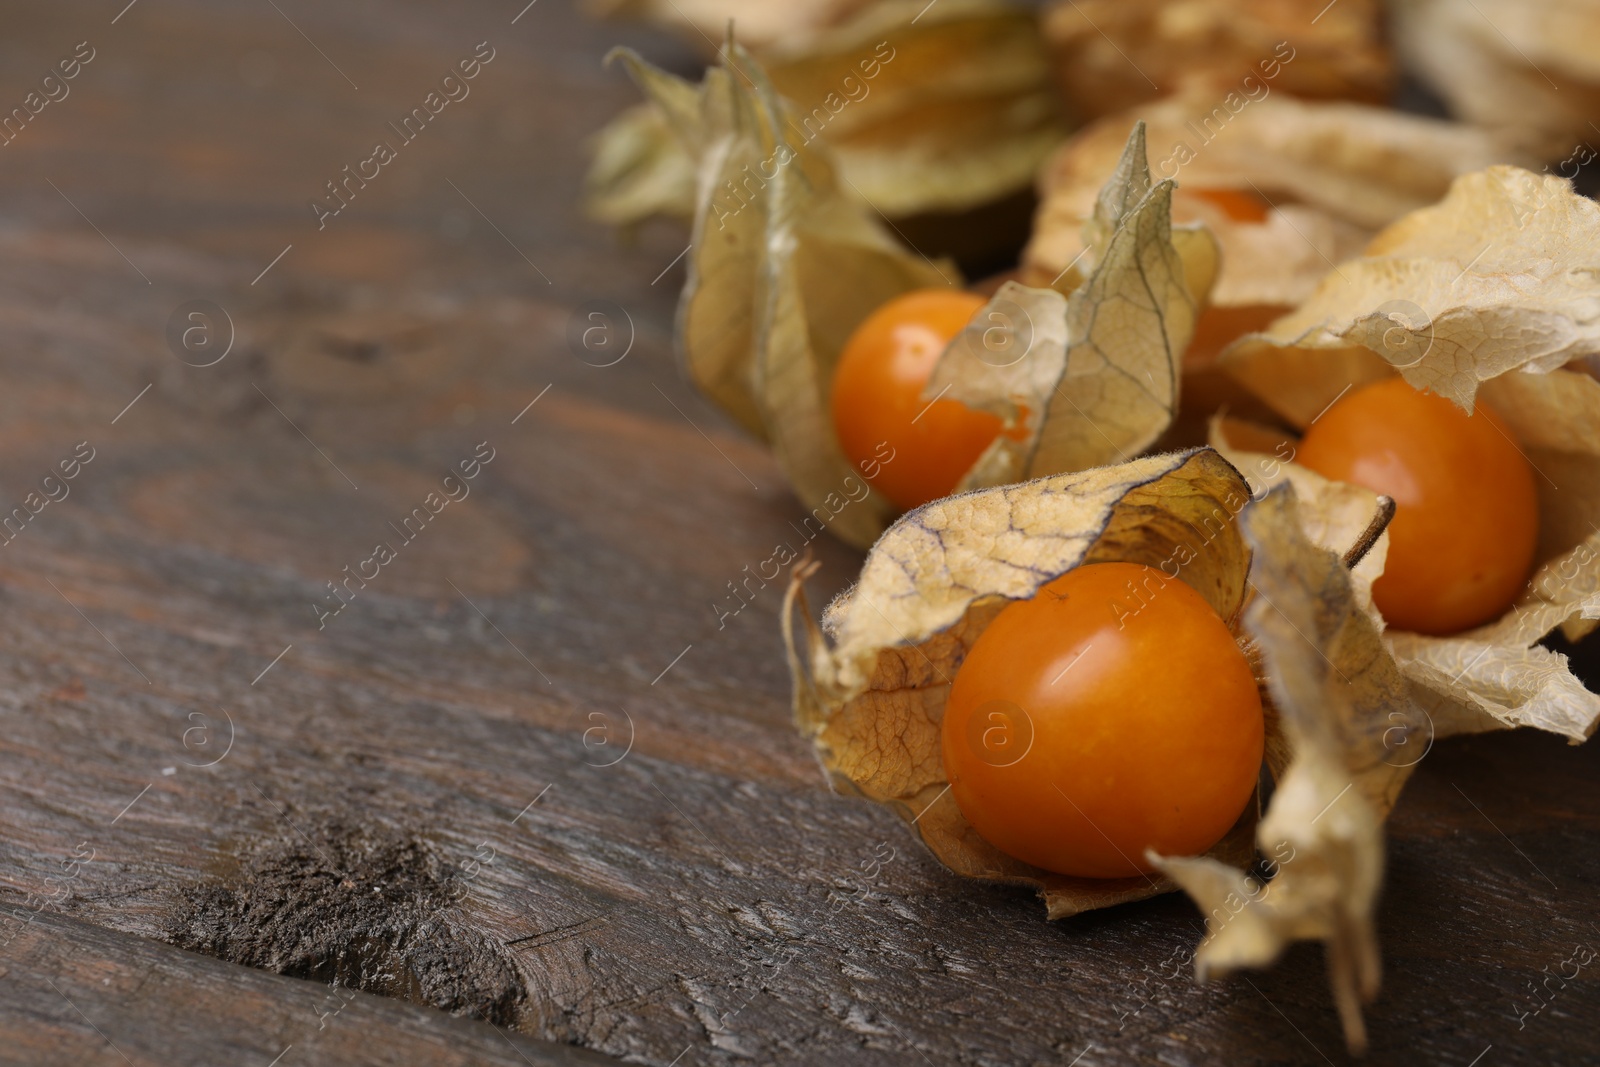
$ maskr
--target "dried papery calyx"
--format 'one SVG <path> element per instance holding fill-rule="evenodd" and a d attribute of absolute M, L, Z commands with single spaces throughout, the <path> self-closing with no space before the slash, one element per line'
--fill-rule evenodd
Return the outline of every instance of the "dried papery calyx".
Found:
<path fill-rule="evenodd" d="M 1006 282 L 941 358 L 924 395 L 948 397 L 1000 416 L 1010 432 L 998 436 L 956 488 L 972 489 L 1101 466 L 1139 454 L 1162 436 L 1177 410 L 1182 374 L 1182 359 L 1219 263 L 1216 242 L 1204 228 L 1175 228 L 1170 220 L 1174 182 L 1153 180 L 1148 164 L 1144 123 L 1134 123 L 1118 161 L 1082 223 L 1083 252 L 1045 288 Z"/>
<path fill-rule="evenodd" d="M 1044 15 L 1044 33 L 1055 54 L 1057 78 L 1075 115 L 1089 119 L 1120 111 L 1172 91 L 1202 91 L 1229 106 L 1279 93 L 1305 98 L 1359 100 L 1378 105 L 1388 100 L 1395 72 L 1385 41 L 1381 0 L 1343 0 L 1313 18 L 1301 5 L 1283 0 L 1124 0 L 1058 0 Z"/>
<path fill-rule="evenodd" d="M 1270 965 L 1294 939 L 1321 940 L 1327 945 L 1330 979 L 1351 1050 L 1366 1046 L 1360 1007 L 1378 991 L 1379 967 L 1373 916 L 1383 877 L 1382 825 L 1431 741 L 1427 711 L 1391 653 L 1371 601 L 1371 582 L 1382 573 L 1394 501 L 1317 475 L 1275 455 L 1271 435 L 1234 425 L 1261 452 L 1233 452 L 1236 461 L 1256 465 L 1257 488 L 1216 450 L 1206 448 L 959 495 L 923 507 L 897 520 L 869 554 L 858 581 L 813 623 L 802 588 L 816 564 L 797 567 L 783 615 L 798 723 L 837 788 L 884 803 L 903 815 L 942 864 L 967 877 L 1034 888 L 1053 919 L 1183 888 L 1207 915 L 1208 933 L 1195 952 L 1199 976 Z M 1071 877 L 1022 862 L 981 834 L 952 794 L 946 718 L 963 664 L 1013 605 L 1033 604 L 1063 576 L 1083 575 L 1106 564 L 1143 565 L 1162 580 L 1131 593 L 1122 616 L 1138 615 L 1179 583 L 1225 623 L 1253 668 L 1265 714 L 1264 760 L 1277 785 L 1262 818 L 1253 803 L 1229 832 L 1202 856 L 1145 854 L 1155 873 L 1125 877 Z M 1003 735 L 999 752 L 1021 764 L 1014 741 L 1043 733 L 1021 705 L 979 724 Z M 1097 595 L 1080 606 L 1092 612 L 1107 607 Z"/>
<path fill-rule="evenodd" d="M 1181 359 L 1184 388 L 1177 417 L 1161 443 L 1171 446 L 1203 442 L 1207 418 L 1220 409 L 1258 418 L 1270 411 L 1216 364 L 1218 354 L 1241 335 L 1263 329 L 1311 296 L 1332 265 L 1358 255 L 1379 228 L 1444 196 L 1455 176 L 1501 162 L 1529 162 L 1494 134 L 1474 127 L 1358 103 L 1296 99 L 1261 80 L 1254 98 L 1213 88 L 1193 88 L 1099 119 L 1067 140 L 1041 172 L 1041 201 L 1018 280 L 1026 285 L 1046 286 L 1084 256 L 1083 224 L 1132 121 L 1148 124 L 1149 166 L 1155 177 L 1177 179 L 1171 206 L 1175 235 L 1202 224 L 1221 246 L 1221 264 Z"/>
<path fill-rule="evenodd" d="M 1151 173 L 1178 181 L 1172 213 L 1181 226 L 1202 222 L 1220 239 L 1225 257 L 1209 303 L 1218 308 L 1293 308 L 1310 296 L 1331 265 L 1357 255 L 1378 229 L 1443 197 L 1455 177 L 1496 163 L 1523 161 L 1519 154 L 1489 133 L 1470 126 L 1359 104 L 1299 100 L 1277 93 L 1228 105 L 1215 91 L 1187 91 L 1107 116 L 1077 132 L 1061 147 L 1041 174 L 1043 197 L 1024 259 L 1022 281 L 1045 285 L 1079 257 L 1084 245 L 1080 230 L 1133 122 L 1147 124 Z"/>
<path fill-rule="evenodd" d="M 1443 98 L 1454 115 L 1515 141 L 1552 165 L 1552 172 L 1569 178 L 1594 159 L 1589 122 L 1600 108 L 1600 11 L 1592 4 L 1567 0 L 1398 0 L 1392 5 L 1395 48 L 1410 70 Z"/>
<path fill-rule="evenodd" d="M 1330 980 L 1349 1047 L 1359 1053 L 1367 1044 L 1360 1006 L 1377 994 L 1380 976 L 1374 913 L 1383 875 L 1382 825 L 1416 762 L 1396 740 L 1396 726 L 1422 718 L 1394 661 L 1387 655 L 1377 626 L 1365 610 L 1343 557 L 1307 538 L 1292 485 L 1281 485 L 1244 513 L 1240 523 L 1253 555 L 1251 600 L 1242 625 L 1259 650 L 1267 691 L 1277 714 L 1276 746 L 1268 748 L 1277 786 L 1256 831 L 1258 849 L 1274 875 L 1269 883 L 1244 869 L 1210 857 L 1158 858 L 1158 867 L 1181 884 L 1207 917 L 1207 932 L 1194 957 L 1200 979 L 1241 968 L 1269 966 L 1293 940 L 1321 940 L 1326 946 Z"/>
<path fill-rule="evenodd" d="M 1039 165 L 1066 134 L 1034 14 L 1005 0 L 880 0 L 857 11 L 836 9 L 807 22 L 807 5 L 763 4 L 738 16 L 733 27 L 740 42 L 751 48 L 786 107 L 789 132 L 794 141 L 828 147 L 852 196 L 893 219 L 970 211 L 1026 192 Z M 624 111 L 596 135 L 586 187 L 588 212 L 605 222 L 626 226 L 656 214 L 692 218 L 712 169 L 674 110 L 657 99 Z M 690 31 L 695 43 L 724 39 L 726 15 L 714 14 L 705 35 Z M 773 34 L 773 24 L 792 20 L 807 24 Z M 662 11 L 669 17 L 683 13 L 676 1 Z"/>
<path fill-rule="evenodd" d="M 1469 411 L 1480 401 L 1500 419 L 1504 435 L 1533 469 L 1538 531 L 1531 576 L 1506 611 L 1487 623 L 1453 635 L 1425 635 L 1390 626 L 1384 637 L 1426 712 L 1430 737 L 1530 725 L 1582 742 L 1600 722 L 1600 697 L 1584 689 L 1562 655 L 1538 644 L 1558 627 L 1572 641 L 1591 631 L 1600 615 L 1600 381 L 1584 371 L 1582 359 L 1600 345 L 1600 207 L 1573 192 L 1566 180 L 1509 167 L 1495 167 L 1459 178 L 1443 201 L 1398 220 L 1375 238 L 1363 256 L 1338 265 L 1306 303 L 1262 333 L 1245 337 L 1223 354 L 1222 365 L 1291 427 L 1267 448 L 1260 430 L 1219 423 L 1213 437 L 1258 487 L 1297 473 L 1298 434 L 1351 391 L 1398 376 Z M 1503 501 L 1482 499 L 1490 514 Z"/>
<path fill-rule="evenodd" d="M 914 291 L 959 285 L 953 265 L 931 262 L 902 246 L 879 218 L 852 196 L 831 153 L 821 143 L 793 140 L 793 117 L 752 57 L 730 42 L 722 64 L 695 87 L 621 52 L 631 74 L 680 129 L 704 171 L 678 318 L 678 346 L 691 380 L 735 421 L 770 444 L 796 495 L 823 528 L 864 549 L 886 528 L 899 509 L 870 483 L 880 463 L 915 463 L 891 448 L 880 458 L 851 460 L 834 425 L 831 398 L 842 353 L 854 332 L 889 301 Z M 1172 182 L 1151 182 L 1141 128 L 1136 126 L 1086 225 L 1090 250 L 1058 290 L 1004 286 L 941 355 L 923 396 L 926 403 L 957 402 L 999 417 L 1000 434 L 950 491 L 1099 466 L 1136 454 L 1154 442 L 1170 422 L 1180 384 L 1178 362 L 1216 269 L 1216 246 L 1204 229 L 1173 229 L 1168 216 Z M 744 181 L 751 194 L 729 202 L 725 192 Z"/>
<path fill-rule="evenodd" d="M 1055 875 L 1007 855 L 979 836 L 950 797 L 941 752 L 941 724 L 953 679 L 972 645 L 1006 605 L 1035 596 L 1048 582 L 1084 564 L 1118 561 L 1145 564 L 1188 586 L 1224 621 L 1235 622 L 1245 599 L 1250 556 L 1234 520 L 1250 499 L 1247 484 L 1235 469 L 1209 448 L 957 495 L 929 504 L 901 518 L 874 546 L 854 587 L 829 606 L 819 630 L 805 607 L 802 568 L 790 590 L 785 613 L 797 722 L 839 787 L 890 805 L 909 819 L 940 862 L 966 876 L 1034 887 L 1054 918 L 1173 890 L 1159 875 L 1103 879 Z M 1253 805 L 1210 854 L 1237 863 L 1249 862 Z"/>

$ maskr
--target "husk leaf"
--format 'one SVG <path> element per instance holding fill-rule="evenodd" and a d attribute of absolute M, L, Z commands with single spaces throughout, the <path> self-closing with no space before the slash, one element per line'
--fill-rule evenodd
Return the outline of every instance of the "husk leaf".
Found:
<path fill-rule="evenodd" d="M 1463 120 L 1495 130 L 1553 162 L 1567 156 L 1573 170 L 1594 158 L 1590 121 L 1600 110 L 1600 11 L 1585 0 L 1397 0 L 1393 5 L 1395 46 L 1408 66 L 1436 91 Z M 1567 154 L 1587 147 L 1587 157 Z"/>
<path fill-rule="evenodd" d="M 1220 415 L 1212 418 L 1208 442 L 1246 477 L 1257 500 L 1276 487 L 1287 483 L 1293 487 L 1302 532 L 1315 546 L 1342 554 L 1359 539 L 1372 519 L 1378 507 L 1378 496 L 1367 488 L 1330 480 L 1293 462 L 1297 442 L 1295 435 Z M 1388 534 L 1384 532 L 1349 572 L 1356 600 L 1381 628 L 1382 621 L 1371 601 L 1371 585 L 1382 574 L 1389 544 Z"/>
<path fill-rule="evenodd" d="M 1217 97 L 1230 90 L 1239 91 L 1246 75 L 1260 81 L 1266 70 L 1278 70 L 1272 87 L 1302 97 L 1360 99 L 1376 104 L 1386 101 L 1394 73 L 1384 38 L 1379 0 L 1344 0 L 1312 18 L 1305 5 L 1286 0 L 1137 0 L 1061 0 L 1047 12 L 1044 32 L 1056 55 L 1058 79 L 1076 113 L 1088 119 L 1119 111 L 1176 89 L 1204 90 Z"/>
<path fill-rule="evenodd" d="M 868 555 L 857 584 L 829 606 L 819 630 L 805 607 L 801 569 L 785 600 L 784 629 L 793 679 L 796 720 L 837 787 L 889 805 L 914 824 L 928 847 L 948 868 L 970 877 L 1037 888 L 1053 918 L 1171 891 L 1172 883 L 1160 878 L 1078 879 L 1039 870 L 1001 853 L 975 833 L 947 792 L 940 747 L 940 725 L 951 682 L 973 641 L 1008 602 L 1032 597 L 1045 583 L 1081 564 L 1123 559 L 1159 567 L 1182 545 L 1194 556 L 1178 573 L 1228 621 L 1238 617 L 1251 557 L 1233 519 L 1248 501 L 1248 487 L 1238 473 L 1212 449 L 1201 449 L 943 498 L 904 516 L 887 531 Z M 1249 861 L 1253 808 L 1211 854 L 1234 864 Z"/>
<path fill-rule="evenodd" d="M 1144 125 L 1136 122 L 1110 180 L 1104 184 L 1086 221 L 1084 265 L 1064 274 L 1083 281 L 1066 292 L 1007 283 L 939 359 L 924 396 L 944 395 L 1001 416 L 1013 429 L 997 438 L 959 485 L 962 490 L 1123 462 L 1151 445 L 1169 425 L 1177 406 L 1182 354 L 1192 336 L 1200 295 L 1191 294 L 1187 263 L 1174 244 L 1170 213 L 1173 182 L 1152 183 L 1146 159 Z"/>
<path fill-rule="evenodd" d="M 689 376 L 711 400 L 771 446 L 800 500 L 842 539 L 860 545 L 871 544 L 893 510 L 855 474 L 839 448 L 827 407 L 827 389 L 839 351 L 853 326 L 886 300 L 911 289 L 949 284 L 954 273 L 906 251 L 840 187 L 836 169 L 821 147 L 790 140 L 783 106 L 753 58 L 731 43 L 725 66 L 708 70 L 691 110 L 681 105 L 685 83 L 624 51 L 622 58 L 647 95 L 683 116 L 686 144 L 701 146 L 701 174 L 688 273 L 678 311 L 678 344 Z M 730 200 L 725 182 L 745 176 L 747 166 L 758 171 L 763 183 L 749 188 L 748 199 Z"/>
<path fill-rule="evenodd" d="M 1470 411 L 1480 383 L 1513 370 L 1547 372 L 1600 348 L 1600 205 L 1573 193 L 1569 182 L 1506 165 L 1458 177 L 1441 203 L 1408 214 L 1376 236 L 1360 258 L 1343 263 L 1325 277 L 1311 299 L 1261 333 L 1242 339 L 1222 357 L 1237 377 L 1291 420 L 1302 424 L 1315 416 L 1320 387 L 1338 378 L 1336 388 L 1383 376 L 1386 362 L 1416 387 L 1436 392 Z"/>
<path fill-rule="evenodd" d="M 930 8 L 913 0 L 886 0 L 852 15 L 843 24 L 763 42 L 756 51 L 771 83 L 786 102 L 787 135 L 795 142 L 819 140 L 833 151 L 843 189 L 889 217 L 964 210 L 1028 188 L 1038 167 L 1065 135 L 1034 16 L 1002 0 L 944 0 Z M 706 165 L 704 157 L 684 144 L 651 103 L 622 113 L 597 136 L 587 186 L 589 211 L 603 221 L 626 225 L 656 213 L 689 217 L 695 210 L 695 189 L 682 176 Z M 747 46 L 753 40 L 742 13 L 735 27 Z"/>
<path fill-rule="evenodd" d="M 1408 723 L 1420 717 L 1373 621 L 1361 607 L 1340 554 L 1314 544 L 1304 534 L 1293 487 L 1280 485 L 1244 513 L 1240 523 L 1254 556 L 1251 599 L 1243 624 L 1256 643 L 1287 750 L 1287 766 L 1278 770 L 1278 786 L 1256 832 L 1258 845 L 1277 873 L 1268 884 L 1210 857 L 1160 859 L 1159 867 L 1182 886 L 1206 915 L 1208 931 L 1195 956 L 1198 977 L 1269 965 L 1294 940 L 1322 940 L 1326 945 L 1330 981 L 1350 1048 L 1359 1053 L 1367 1042 L 1359 1006 L 1376 995 L 1381 971 L 1373 915 L 1383 876 L 1382 823 L 1414 764 L 1393 745 L 1397 719 Z"/>
<path fill-rule="evenodd" d="M 1043 197 L 1024 259 L 1023 282 L 1045 285 L 1083 252 L 1082 223 L 1092 209 L 1102 178 L 1121 149 L 1125 129 L 1137 118 L 1147 123 L 1152 169 L 1158 177 L 1176 178 L 1180 187 L 1173 197 L 1173 218 L 1179 225 L 1205 224 L 1222 244 L 1222 270 L 1209 302 L 1216 307 L 1293 307 L 1309 297 L 1331 266 L 1357 254 L 1378 228 L 1441 198 L 1457 175 L 1512 158 L 1492 136 L 1470 127 L 1357 104 L 1304 102 L 1277 92 L 1231 110 L 1217 92 L 1195 91 L 1130 109 L 1086 127 L 1060 148 L 1042 174 Z M 1209 190 L 1236 191 L 1265 198 L 1273 206 L 1264 222 L 1239 221 L 1202 194 Z"/>
<path fill-rule="evenodd" d="M 656 215 L 686 217 L 692 216 L 698 179 L 689 155 L 683 150 L 662 109 L 649 102 L 626 109 L 593 137 L 590 144 L 592 163 L 585 179 L 585 207 L 590 216 L 608 225 L 625 226 Z"/>

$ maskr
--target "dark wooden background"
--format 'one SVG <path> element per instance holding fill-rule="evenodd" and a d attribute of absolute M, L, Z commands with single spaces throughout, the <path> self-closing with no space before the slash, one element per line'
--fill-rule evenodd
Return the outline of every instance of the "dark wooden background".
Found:
<path fill-rule="evenodd" d="M 0 108 L 10 109 L 81 40 L 96 57 L 0 154 L 0 507 L 9 512 L 83 440 L 96 456 L 0 553 L 0 1061 L 36 1064 L 581 1063 L 613 1056 L 640 1063 L 1345 1063 L 1317 947 L 1298 947 L 1276 969 L 1196 989 L 1175 962 L 1202 929 L 1194 909 L 1175 896 L 1050 925 L 1027 893 L 962 883 L 929 859 L 890 812 L 832 794 L 790 723 L 773 585 L 719 629 L 714 603 L 785 540 L 800 512 L 770 460 L 688 390 L 669 353 L 682 228 L 652 223 L 627 244 L 579 215 L 584 138 L 636 94 L 600 57 L 621 42 L 688 73 L 691 51 L 650 30 L 592 24 L 561 0 L 450 3 L 98 2 L 0 5 Z M 1593 967 L 1535 1001 L 1529 989 L 1581 946 L 1600 947 L 1600 753 L 1534 735 L 1442 742 L 1425 760 L 1393 820 L 1383 907 L 1384 991 L 1369 1013 L 1373 1064 L 1594 1063 L 1600 975 Z M 496 51 L 463 101 L 450 104 L 320 233 L 307 203 L 484 40 Z M 496 458 L 320 632 L 312 605 L 483 441 Z M 603 299 L 624 308 L 634 343 L 616 366 L 591 366 L 568 341 L 574 314 Z M 233 346 L 215 366 L 167 342 L 169 317 L 196 299 L 225 308 Z M 848 582 L 860 557 L 818 541 L 826 593 Z"/>

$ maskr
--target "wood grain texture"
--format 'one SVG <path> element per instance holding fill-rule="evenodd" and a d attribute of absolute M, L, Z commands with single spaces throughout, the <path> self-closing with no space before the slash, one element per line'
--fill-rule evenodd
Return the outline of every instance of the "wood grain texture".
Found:
<path fill-rule="evenodd" d="M 962 883 L 931 861 L 891 813 L 832 793 L 790 724 L 774 584 L 752 580 L 738 614 L 729 593 L 781 543 L 801 547 L 800 513 L 771 461 L 686 389 L 669 353 L 681 229 L 647 225 L 627 245 L 577 216 L 582 139 L 635 94 L 599 57 L 622 42 L 687 71 L 688 52 L 637 28 L 592 25 L 561 4 L 488 4 L 140 3 L 121 15 L 97 4 L 5 5 L 0 90 L 9 101 L 86 37 L 97 56 L 0 156 L 8 166 L 0 260 L 0 510 L 18 504 L 84 440 L 95 456 L 0 552 L 0 905 L 34 923 L 0 921 L 0 1061 L 89 1063 L 91 1020 L 128 1056 L 175 1064 L 316 1059 L 292 1034 L 340 981 L 496 1019 L 509 1031 L 645 1063 L 1316 1063 L 1345 1061 L 1316 948 L 1297 948 L 1276 970 L 1197 989 L 1176 961 L 1200 933 L 1198 915 L 1172 897 L 1049 925 L 1029 894 Z M 1600 947 L 1600 753 L 1520 735 L 1442 743 L 1422 765 L 1394 816 L 1381 917 L 1386 986 L 1369 1015 L 1373 1063 L 1540 1064 L 1590 1058 L 1600 978 L 1588 970 L 1535 1003 L 1529 990 L 1581 944 Z M 515 1062 L 488 1023 L 361 994 L 323 1059 L 359 1062 Z M 497 52 L 476 79 L 321 231 L 307 204 L 485 39 Z M 180 362 L 165 337 L 173 310 L 193 299 L 221 304 L 237 332 L 227 358 L 208 368 Z M 597 299 L 621 305 L 633 327 L 628 357 L 603 369 L 577 357 L 568 327 Z M 428 511 L 425 500 L 486 441 L 493 452 L 462 499 Z M 330 589 L 382 543 L 394 554 L 334 617 Z M 823 538 L 812 543 L 835 590 L 854 576 L 860 557 Z M 186 955 L 170 943 L 197 945 L 305 978 Z"/>
<path fill-rule="evenodd" d="M 313 984 L 225 963 L 59 915 L 0 908 L 0 925 L 6 929 L 5 1010 L 0 1017 L 0 1063 L 126 1063 L 141 1066 L 179 1063 L 278 1064 L 492 1065 L 496 1067 L 594 1067 L 615 1062 L 596 1053 L 540 1041 L 381 996 Z"/>

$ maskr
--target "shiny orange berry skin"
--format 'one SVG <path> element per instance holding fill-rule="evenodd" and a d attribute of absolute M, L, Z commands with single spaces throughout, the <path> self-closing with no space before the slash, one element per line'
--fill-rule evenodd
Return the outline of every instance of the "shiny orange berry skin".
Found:
<path fill-rule="evenodd" d="M 1046 584 L 1034 598 L 1007 606 L 978 637 L 953 682 L 942 723 L 942 755 L 952 794 L 963 815 L 986 840 L 1013 857 L 1061 874 L 1102 878 L 1132 876 L 1149 870 L 1145 849 L 1164 855 L 1199 855 L 1217 842 L 1234 824 L 1254 792 L 1263 755 L 1263 709 L 1251 667 L 1225 623 L 1193 588 L 1155 568 L 1127 562 L 1083 565 Z"/>
<path fill-rule="evenodd" d="M 928 289 L 908 292 L 882 305 L 856 328 L 843 348 L 832 382 L 831 407 L 836 432 L 846 457 L 895 505 L 905 511 L 950 494 L 960 479 L 1001 431 L 1002 419 L 953 400 L 926 401 L 920 397 L 943 350 L 987 302 L 982 296 L 958 290 Z"/>
<path fill-rule="evenodd" d="M 1500 419 L 1481 404 L 1471 416 L 1443 397 L 1417 390 L 1398 377 L 1355 390 L 1336 402 L 1312 424 L 1297 448 L 1296 462 L 1327 477 L 1369 488 L 1397 501 L 1384 573 L 1373 586 L 1374 602 L 1392 628 L 1433 635 L 1456 633 L 1492 621 L 1507 610 L 1530 575 L 1538 540 L 1538 496 L 1533 469 Z"/>

